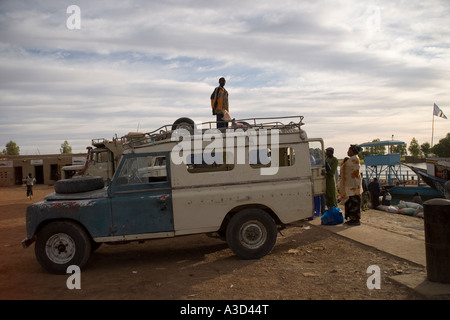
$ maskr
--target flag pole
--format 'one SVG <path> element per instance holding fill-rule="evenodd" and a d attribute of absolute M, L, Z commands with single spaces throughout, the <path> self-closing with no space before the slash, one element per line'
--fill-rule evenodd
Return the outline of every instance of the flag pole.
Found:
<path fill-rule="evenodd" d="M 434 130 L 434 105 L 433 105 L 432 120 L 432 136 L 431 143 L 431 147 L 433 147 Z"/>

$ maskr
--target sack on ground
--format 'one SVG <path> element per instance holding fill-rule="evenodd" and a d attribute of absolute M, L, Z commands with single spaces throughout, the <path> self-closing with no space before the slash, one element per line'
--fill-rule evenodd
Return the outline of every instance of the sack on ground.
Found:
<path fill-rule="evenodd" d="M 407 208 L 407 207 L 405 208 L 400 208 L 398 211 L 399 214 L 402 214 L 412 216 L 415 214 L 416 210 L 417 209 L 411 208 Z"/>
<path fill-rule="evenodd" d="M 340 224 L 344 222 L 343 214 L 341 209 L 336 207 L 332 207 L 332 208 L 325 211 L 321 218 L 321 224 L 324 225 L 333 225 Z"/>
<path fill-rule="evenodd" d="M 377 208 L 379 210 L 380 210 L 392 213 L 398 213 L 398 207 L 394 206 L 379 205 Z"/>
<path fill-rule="evenodd" d="M 399 210 L 400 209 L 405 208 L 412 208 L 417 209 L 423 206 L 420 205 L 420 204 L 412 202 L 409 202 L 401 200 L 398 205 Z"/>

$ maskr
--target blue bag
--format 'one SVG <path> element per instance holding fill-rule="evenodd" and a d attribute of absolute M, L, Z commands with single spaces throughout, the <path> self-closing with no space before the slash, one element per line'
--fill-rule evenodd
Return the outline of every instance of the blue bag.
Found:
<path fill-rule="evenodd" d="M 332 207 L 332 208 L 325 211 L 321 218 L 321 224 L 324 225 L 332 225 L 341 224 L 345 221 L 344 220 L 343 214 L 341 209 L 337 207 Z"/>

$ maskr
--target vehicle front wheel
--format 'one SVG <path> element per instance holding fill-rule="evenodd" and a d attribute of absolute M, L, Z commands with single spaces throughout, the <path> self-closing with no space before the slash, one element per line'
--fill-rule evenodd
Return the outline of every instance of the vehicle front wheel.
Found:
<path fill-rule="evenodd" d="M 85 265 L 88 260 L 91 253 L 91 241 L 89 236 L 84 229 L 75 223 L 68 221 L 57 221 L 49 224 L 42 228 L 37 235 L 35 247 L 35 254 L 38 261 L 44 269 L 51 273 L 65 274 L 69 265 L 76 265 L 81 268 Z"/>
<path fill-rule="evenodd" d="M 259 209 L 246 209 L 236 214 L 231 220 L 228 225 L 226 238 L 229 246 L 236 255 L 243 259 L 258 259 L 268 254 L 273 248 L 276 242 L 277 236 L 277 230 L 275 222 L 267 212 Z"/>

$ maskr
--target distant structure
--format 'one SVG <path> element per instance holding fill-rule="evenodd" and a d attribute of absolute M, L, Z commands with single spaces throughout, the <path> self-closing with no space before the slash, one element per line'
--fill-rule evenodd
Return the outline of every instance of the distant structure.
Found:
<path fill-rule="evenodd" d="M 394 153 L 390 153 L 382 155 L 367 155 L 364 157 L 365 165 L 365 176 L 364 180 L 368 184 L 372 179 L 377 178 L 382 188 L 388 190 L 391 195 L 407 195 L 411 196 L 417 192 L 421 196 L 439 196 L 439 192 L 428 186 L 420 184 L 420 179 L 412 180 L 416 185 L 411 185 L 404 180 L 401 171 L 401 158 L 400 154 Z M 359 144 L 360 147 L 367 148 L 379 146 L 384 146 L 401 145 L 406 143 L 401 141 L 390 140 L 386 141 L 376 141 Z M 384 176 L 386 180 L 382 180 Z"/>
<path fill-rule="evenodd" d="M 37 184 L 53 185 L 57 180 L 61 179 L 61 168 L 67 165 L 80 164 L 84 164 L 86 160 L 86 153 L 79 153 L 75 154 L 60 154 L 38 155 L 30 155 L 2 156 L 0 159 L 0 187 L 6 187 L 18 185 L 22 185 L 28 173 L 31 173 L 36 179 Z"/>
<path fill-rule="evenodd" d="M 366 170 L 366 176 L 367 182 L 374 178 L 377 178 L 378 180 L 382 179 L 382 173 L 385 173 L 387 180 L 387 185 L 393 185 L 393 180 L 400 181 L 401 179 L 401 158 L 400 154 L 390 153 L 383 155 L 366 155 L 364 158 Z M 367 148 L 380 146 L 384 146 L 401 145 L 406 143 L 402 141 L 389 140 L 385 141 L 376 141 L 359 144 L 360 147 Z"/>

